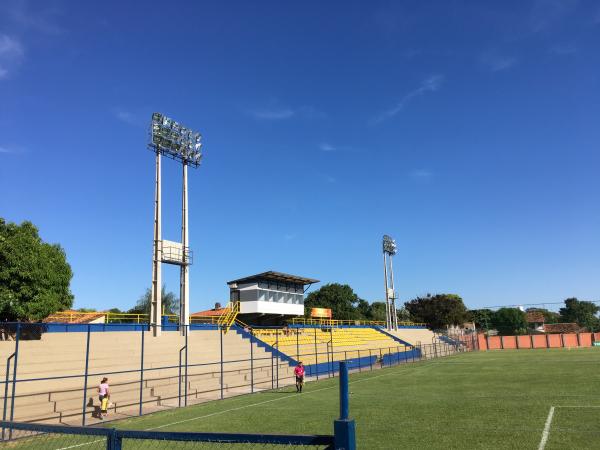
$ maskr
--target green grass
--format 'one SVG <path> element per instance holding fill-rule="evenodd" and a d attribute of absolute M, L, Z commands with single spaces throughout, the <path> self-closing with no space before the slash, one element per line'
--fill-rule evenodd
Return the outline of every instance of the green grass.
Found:
<path fill-rule="evenodd" d="M 350 375 L 351 415 L 356 421 L 358 449 L 456 449 L 461 448 L 538 449 L 550 406 L 557 406 L 545 449 L 600 449 L 600 408 L 582 408 L 582 406 L 600 406 L 600 349 L 584 349 L 522 350 L 471 353 L 387 369 Z M 296 394 L 293 387 L 166 411 L 110 424 L 125 429 L 159 429 L 163 431 L 184 431 L 313 434 L 332 434 L 333 421 L 338 413 L 338 378 L 306 384 L 304 394 Z M 579 406 L 579 408 L 563 408 L 559 406 Z"/>

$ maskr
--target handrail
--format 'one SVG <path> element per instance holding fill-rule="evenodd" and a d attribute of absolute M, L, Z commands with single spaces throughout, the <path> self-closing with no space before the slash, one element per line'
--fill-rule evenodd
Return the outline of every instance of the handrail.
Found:
<path fill-rule="evenodd" d="M 224 333 L 227 333 L 235 321 L 238 314 L 240 310 L 240 306 L 239 301 L 234 301 L 230 302 L 226 308 L 225 308 L 227 312 L 219 316 L 218 325 L 224 329 Z"/>
<path fill-rule="evenodd" d="M 298 318 L 292 318 L 291 323 L 295 325 L 297 324 L 306 325 L 316 325 L 331 326 L 350 325 L 383 326 L 387 325 L 385 321 L 350 320 L 325 319 L 321 318 L 316 319 L 300 317 Z M 398 326 L 424 326 L 427 324 L 407 321 L 398 322 Z"/>

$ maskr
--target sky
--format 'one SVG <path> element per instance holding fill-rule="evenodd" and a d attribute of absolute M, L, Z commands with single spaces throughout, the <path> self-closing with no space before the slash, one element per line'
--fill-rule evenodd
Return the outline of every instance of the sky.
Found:
<path fill-rule="evenodd" d="M 63 246 L 74 273 L 71 287 L 76 307 L 129 309 L 151 283 L 154 180 L 154 157 L 147 147 L 151 112 L 159 111 L 202 133 L 204 157 L 201 167 L 189 172 L 190 245 L 195 257 L 190 272 L 191 312 L 228 301 L 227 281 L 269 269 L 319 279 L 322 283 L 348 283 L 360 297 L 372 302 L 384 298 L 381 240 L 385 233 L 397 239 L 398 253 L 394 258 L 396 287 L 401 302 L 429 293 L 458 293 L 469 307 L 561 301 L 570 296 L 599 301 L 600 287 L 600 4 L 595 1 L 338 1 L 93 2 L 4 0 L 0 2 L 0 217 L 12 222 L 33 221 L 44 240 Z M 180 240 L 181 166 L 172 160 L 163 160 L 163 239 Z M 178 291 L 179 273 L 175 266 L 164 266 L 163 275 L 168 290 Z"/>

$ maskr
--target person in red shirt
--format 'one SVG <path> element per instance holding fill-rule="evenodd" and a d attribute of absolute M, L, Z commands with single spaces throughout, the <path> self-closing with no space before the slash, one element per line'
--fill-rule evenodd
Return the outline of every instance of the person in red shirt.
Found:
<path fill-rule="evenodd" d="M 296 379 L 296 388 L 298 393 L 301 393 L 303 388 L 305 371 L 304 367 L 301 361 L 300 361 L 294 370 L 294 372 Z"/>

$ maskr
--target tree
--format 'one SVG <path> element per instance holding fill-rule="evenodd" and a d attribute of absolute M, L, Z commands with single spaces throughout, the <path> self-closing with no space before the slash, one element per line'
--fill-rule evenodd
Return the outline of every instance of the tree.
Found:
<path fill-rule="evenodd" d="M 177 314 L 179 313 L 179 298 L 172 292 L 166 292 L 166 285 L 163 284 L 161 289 L 162 303 L 162 314 L 168 315 Z M 151 299 L 152 293 L 151 288 L 148 288 L 144 294 L 139 298 L 135 306 L 127 312 L 131 314 L 150 314 Z"/>
<path fill-rule="evenodd" d="M 576 298 L 569 298 L 565 300 L 565 307 L 560 309 L 560 315 L 563 322 L 575 322 L 582 327 L 585 327 L 591 330 L 599 329 L 600 321 L 596 315 L 600 309 L 596 304 L 588 301 L 581 301 Z"/>
<path fill-rule="evenodd" d="M 475 323 L 476 328 L 488 330 L 492 322 L 493 311 L 489 309 L 482 309 L 468 310 L 468 320 L 469 320 Z"/>
<path fill-rule="evenodd" d="M 453 294 L 438 294 L 434 295 L 428 294 L 424 297 L 418 297 L 410 301 L 405 303 L 405 306 L 414 320 L 418 322 L 424 322 L 430 327 L 435 329 L 444 327 L 450 325 L 455 325 L 462 324 L 467 318 L 467 310 L 460 296 Z"/>
<path fill-rule="evenodd" d="M 60 245 L 46 243 L 40 237 L 37 229 L 31 222 L 25 221 L 19 225 L 0 219 L 0 319 L 7 321 L 38 321 L 53 313 L 72 307 L 74 297 L 70 291 L 70 284 L 73 274 L 70 266 L 67 262 L 65 253 Z"/>
<path fill-rule="evenodd" d="M 369 310 L 368 319 L 374 321 L 386 321 L 386 306 L 385 302 L 376 302 L 371 303 Z"/>
<path fill-rule="evenodd" d="M 306 298 L 305 303 L 305 314 L 310 317 L 310 311 L 312 307 L 325 308 L 331 308 L 333 319 L 344 320 L 354 320 L 361 319 L 361 312 L 357 309 L 361 299 L 356 295 L 350 286 L 336 283 L 331 283 L 323 286 L 318 290 L 310 293 Z M 364 309 L 364 304 L 361 305 Z"/>
<path fill-rule="evenodd" d="M 502 335 L 518 335 L 527 333 L 527 324 L 526 313 L 517 308 L 501 308 L 492 314 L 492 326 Z"/>

